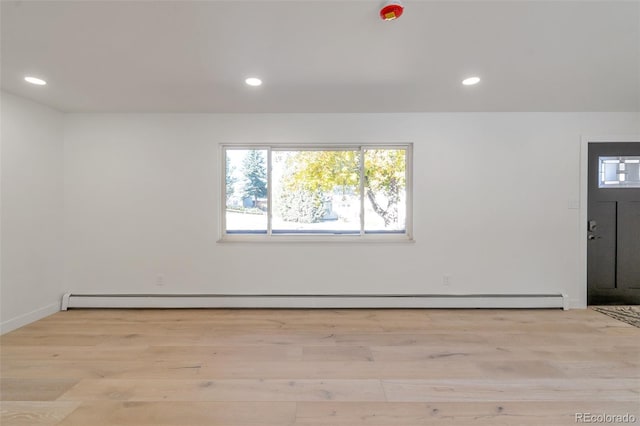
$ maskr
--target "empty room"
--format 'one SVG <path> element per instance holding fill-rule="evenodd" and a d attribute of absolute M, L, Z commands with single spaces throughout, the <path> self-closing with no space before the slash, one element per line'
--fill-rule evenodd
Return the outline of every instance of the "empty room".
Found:
<path fill-rule="evenodd" d="M 115 1 L 1 0 L 1 183 L 0 424 L 9 425 L 355 426 L 635 424 L 640 418 L 640 1 L 223 0 Z"/>

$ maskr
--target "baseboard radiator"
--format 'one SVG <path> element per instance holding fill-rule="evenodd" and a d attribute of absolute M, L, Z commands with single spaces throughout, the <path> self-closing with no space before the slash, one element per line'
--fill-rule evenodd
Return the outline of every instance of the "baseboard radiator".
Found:
<path fill-rule="evenodd" d="M 63 296 L 61 310 L 75 308 L 557 308 L 568 309 L 568 299 L 566 295 L 556 294 L 507 295 L 503 294 L 437 295 L 236 295 L 178 294 L 120 294 L 108 295 L 67 293 Z"/>

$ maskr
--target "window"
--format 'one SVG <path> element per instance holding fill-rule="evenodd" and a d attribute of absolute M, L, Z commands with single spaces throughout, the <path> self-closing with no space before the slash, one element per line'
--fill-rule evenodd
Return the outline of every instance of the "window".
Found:
<path fill-rule="evenodd" d="M 375 236 L 386 239 L 411 239 L 411 144 L 385 146 L 223 146 L 223 155 L 225 180 L 224 189 L 223 239 L 248 239 L 251 235 L 263 238 L 285 236 L 335 236 L 371 238 Z"/>
<path fill-rule="evenodd" d="M 609 156 L 599 156 L 599 188 L 640 188 L 640 156 L 613 157 Z"/>

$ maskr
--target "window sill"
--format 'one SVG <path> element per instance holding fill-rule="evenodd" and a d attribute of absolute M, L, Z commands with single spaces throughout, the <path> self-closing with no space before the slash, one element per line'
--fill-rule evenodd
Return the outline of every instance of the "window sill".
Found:
<path fill-rule="evenodd" d="M 322 243 L 345 244 L 412 244 L 416 242 L 414 239 L 406 235 L 367 235 L 363 236 L 359 235 L 350 236 L 340 235 L 326 235 L 322 236 L 314 235 L 274 235 L 270 236 L 264 235 L 227 235 L 218 240 L 217 243 L 224 244 L 237 244 L 256 243 L 277 244 L 282 243 L 286 244 L 299 243 Z"/>

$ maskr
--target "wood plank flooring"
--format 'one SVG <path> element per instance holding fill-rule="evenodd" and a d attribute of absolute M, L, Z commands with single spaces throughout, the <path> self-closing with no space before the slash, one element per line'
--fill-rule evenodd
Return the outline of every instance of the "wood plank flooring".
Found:
<path fill-rule="evenodd" d="M 5 335 L 0 338 L 1 425 L 15 425 L 208 425 L 242 426 L 345 425 L 576 425 L 576 413 L 633 415 L 640 424 L 640 329 L 591 310 L 104 310 L 73 310 L 59 313 Z"/>

